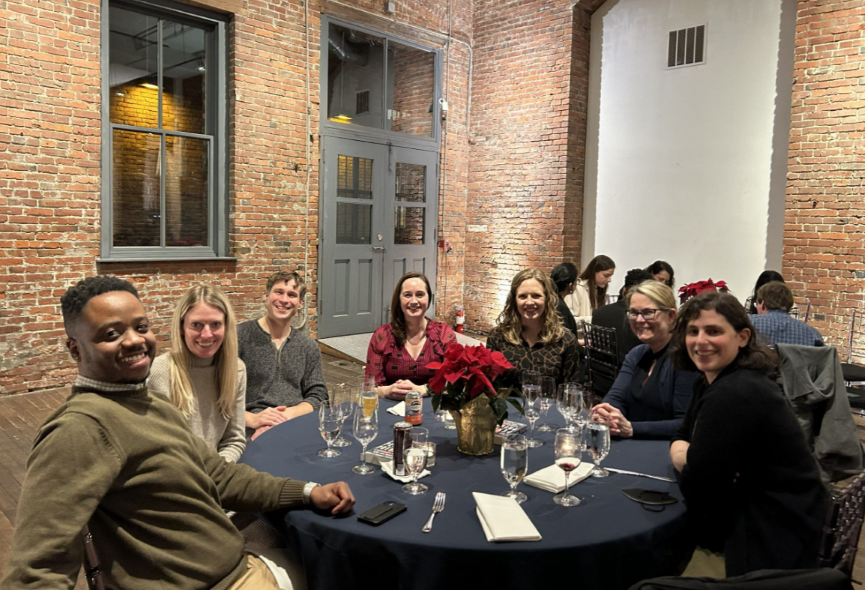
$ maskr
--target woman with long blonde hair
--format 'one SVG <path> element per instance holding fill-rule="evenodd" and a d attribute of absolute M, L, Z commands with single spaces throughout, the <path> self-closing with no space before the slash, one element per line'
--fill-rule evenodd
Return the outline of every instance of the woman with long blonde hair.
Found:
<path fill-rule="evenodd" d="M 187 418 L 192 432 L 218 451 L 226 461 L 237 462 L 245 448 L 245 407 L 246 371 L 243 362 L 239 360 L 235 314 L 225 294 L 214 286 L 202 284 L 191 287 L 176 304 L 171 323 L 171 350 L 154 361 L 148 383 L 150 389 L 170 400 Z"/>
<path fill-rule="evenodd" d="M 531 370 L 539 372 L 543 376 L 553 377 L 559 383 L 573 381 L 578 371 L 579 357 L 576 338 L 571 332 L 565 329 L 557 312 L 558 300 L 557 290 L 546 274 L 537 268 L 520 271 L 513 279 L 504 309 L 499 316 L 496 327 L 491 331 L 487 343 L 489 349 L 501 352 L 516 369 L 506 373 L 506 380 L 517 385 L 521 371 Z"/>

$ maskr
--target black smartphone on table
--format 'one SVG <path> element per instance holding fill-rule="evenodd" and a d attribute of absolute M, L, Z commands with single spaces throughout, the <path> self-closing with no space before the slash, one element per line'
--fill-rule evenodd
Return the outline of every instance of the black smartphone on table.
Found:
<path fill-rule="evenodd" d="M 406 505 L 393 501 L 386 501 L 366 511 L 358 516 L 359 521 L 375 526 L 380 525 L 398 515 L 406 510 Z"/>

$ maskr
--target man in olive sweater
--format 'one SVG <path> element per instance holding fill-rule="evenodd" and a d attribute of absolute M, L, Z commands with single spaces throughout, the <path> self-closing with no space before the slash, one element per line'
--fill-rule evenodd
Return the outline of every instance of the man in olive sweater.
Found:
<path fill-rule="evenodd" d="M 107 587 L 134 590 L 176 588 L 186 590 L 277 588 L 274 579 L 260 559 L 243 553 L 243 539 L 225 515 L 224 509 L 250 512 L 310 506 L 337 514 L 351 510 L 355 499 L 344 482 L 325 485 L 272 477 L 244 466 L 226 462 L 190 431 L 182 414 L 160 396 L 152 396 L 144 385 L 155 351 L 155 338 L 134 286 L 115 277 L 94 277 L 72 286 L 61 299 L 69 352 L 80 370 L 70 397 L 38 430 L 18 508 L 15 535 L 2 590 L 25 588 L 72 588 L 83 559 L 82 528 L 89 523 Z"/>

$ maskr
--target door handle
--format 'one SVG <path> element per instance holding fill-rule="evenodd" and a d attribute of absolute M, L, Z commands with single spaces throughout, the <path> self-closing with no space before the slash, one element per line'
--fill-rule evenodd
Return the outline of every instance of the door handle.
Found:
<path fill-rule="evenodd" d="M 386 247 L 382 246 L 371 246 L 371 250 L 375 251 L 379 251 L 384 252 L 386 249 Z"/>

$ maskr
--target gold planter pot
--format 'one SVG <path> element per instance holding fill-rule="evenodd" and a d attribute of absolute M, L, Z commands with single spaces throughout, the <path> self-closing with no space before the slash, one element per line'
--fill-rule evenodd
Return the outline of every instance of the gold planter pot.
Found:
<path fill-rule="evenodd" d="M 495 415 L 490 405 L 490 401 L 486 394 L 482 394 L 463 406 L 459 411 L 451 411 L 456 427 L 458 438 L 458 451 L 465 454 L 478 456 L 490 454 L 493 450 L 496 425 Z"/>

